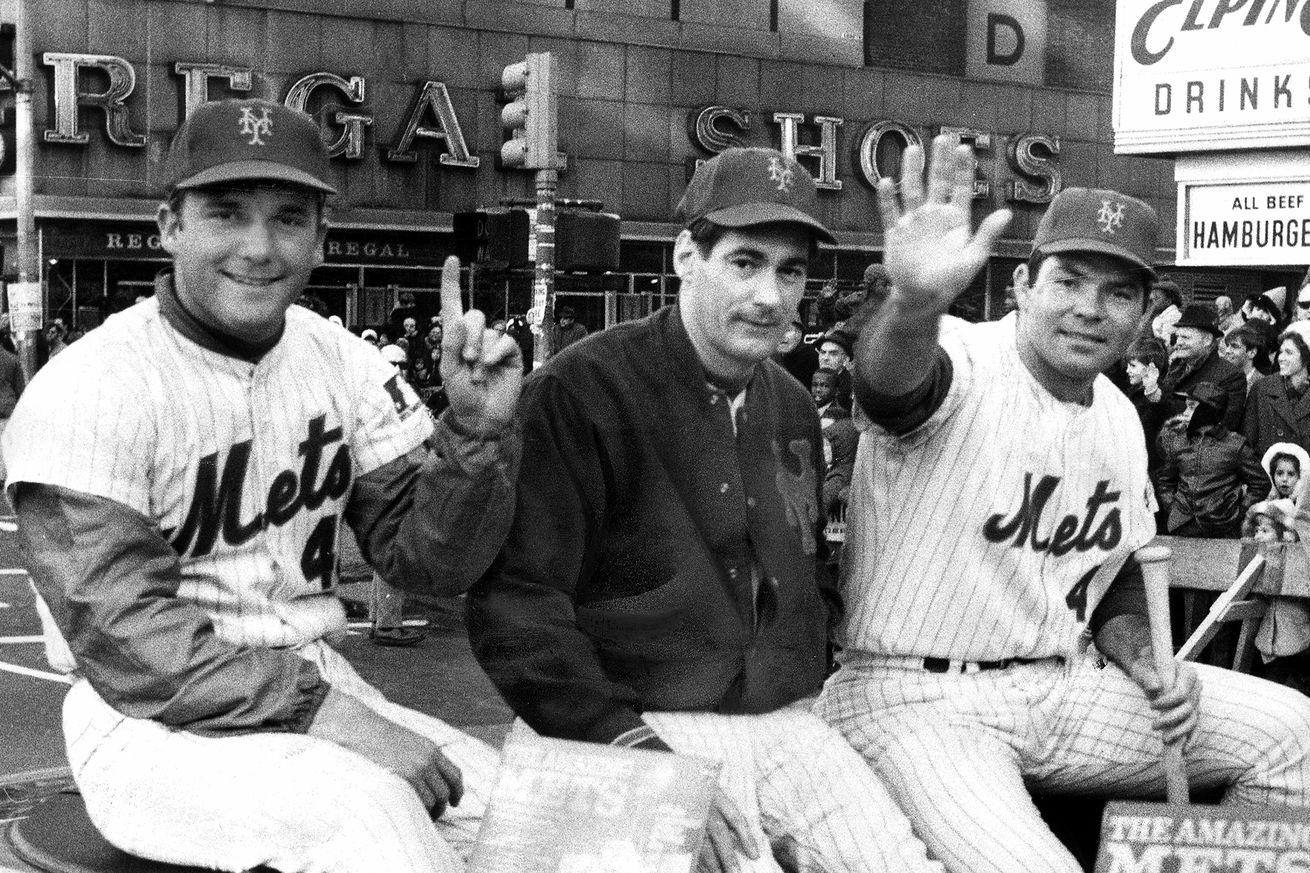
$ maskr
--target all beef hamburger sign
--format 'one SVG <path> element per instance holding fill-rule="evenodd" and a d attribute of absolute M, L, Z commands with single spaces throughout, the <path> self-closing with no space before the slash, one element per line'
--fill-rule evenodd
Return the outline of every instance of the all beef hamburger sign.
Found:
<path fill-rule="evenodd" d="M 1114 105 L 1115 148 L 1120 153 L 1174 153 L 1310 145 L 1310 0 L 1117 0 Z"/>

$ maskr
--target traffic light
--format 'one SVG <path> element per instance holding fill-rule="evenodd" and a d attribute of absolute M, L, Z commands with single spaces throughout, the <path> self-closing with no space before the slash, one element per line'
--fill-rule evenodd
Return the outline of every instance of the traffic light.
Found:
<path fill-rule="evenodd" d="M 453 218 L 454 253 L 466 264 L 474 263 L 503 268 L 525 268 L 531 264 L 528 258 L 529 221 L 526 209 L 493 208 L 456 213 Z"/>
<path fill-rule="evenodd" d="M 561 210 L 556 215 L 556 244 L 555 261 L 556 269 L 567 272 L 603 272 L 614 271 L 619 268 L 620 244 L 620 217 L 612 213 L 583 211 Z"/>
<path fill-rule="evenodd" d="M 502 109 L 502 125 L 510 137 L 501 147 L 501 163 L 503 167 L 533 170 L 558 169 L 557 105 L 553 77 L 553 57 L 548 53 L 528 53 L 525 60 L 505 67 L 501 78 L 502 90 L 510 100 Z"/>

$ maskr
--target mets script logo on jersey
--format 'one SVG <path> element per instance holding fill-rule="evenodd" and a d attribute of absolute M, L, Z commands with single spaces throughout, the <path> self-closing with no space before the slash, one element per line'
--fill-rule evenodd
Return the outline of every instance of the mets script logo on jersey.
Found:
<path fill-rule="evenodd" d="M 241 115 L 238 119 L 238 128 L 240 133 L 250 137 L 248 145 L 266 145 L 262 136 L 271 136 L 273 131 L 273 123 L 266 108 L 262 110 L 258 117 L 247 107 L 243 107 Z"/>
<path fill-rule="evenodd" d="M 1061 481 L 1060 476 L 1044 475 L 1033 488 L 1033 473 L 1025 473 L 1022 503 L 1012 514 L 998 513 L 988 517 L 982 532 L 988 541 L 1000 543 L 1009 540 L 1014 548 L 1030 547 L 1034 551 L 1059 556 L 1074 550 L 1084 552 L 1096 548 L 1109 551 L 1119 544 L 1122 536 L 1121 509 L 1116 505 L 1122 492 L 1109 490 L 1109 480 L 1099 480 L 1091 496 L 1087 499 L 1082 517 L 1070 514 L 1060 518 L 1052 529 L 1043 523 L 1046 505 Z M 1049 532 L 1045 538 L 1039 538 L 1038 528 Z"/>
<path fill-rule="evenodd" d="M 193 498 L 181 527 L 164 533 L 177 553 L 197 558 L 210 554 L 221 535 L 225 544 L 236 547 L 247 542 L 268 526 L 284 526 L 303 510 L 315 511 L 326 501 L 344 496 L 351 483 L 352 464 L 341 426 L 326 430 L 326 416 L 320 415 L 308 421 L 306 439 L 299 444 L 300 470 L 285 469 L 272 476 L 263 510 L 244 520 L 239 517 L 253 443 L 250 439 L 229 447 L 223 460 L 219 451 L 206 456 L 199 461 Z M 301 566 L 307 579 L 322 577 L 326 584 L 333 565 L 337 516 L 330 515 L 320 520 L 308 539 Z M 320 477 L 324 459 L 333 444 L 339 444 Z"/>

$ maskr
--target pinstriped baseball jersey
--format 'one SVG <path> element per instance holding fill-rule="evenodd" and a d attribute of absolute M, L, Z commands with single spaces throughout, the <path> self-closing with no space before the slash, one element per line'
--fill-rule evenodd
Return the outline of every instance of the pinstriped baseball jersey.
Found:
<path fill-rule="evenodd" d="M 221 640 L 253 646 L 295 646 L 345 628 L 344 610 L 330 590 L 335 578 L 337 531 L 354 479 L 416 448 L 431 433 L 432 421 L 417 396 L 375 350 L 346 331 L 298 306 L 289 308 L 283 338 L 256 364 L 207 350 L 183 337 L 163 319 L 155 298 L 115 316 L 41 369 L 6 432 L 3 449 L 9 464 L 9 485 L 22 481 L 54 485 L 117 501 L 155 521 L 181 559 L 183 580 L 177 596 L 206 610 Z M 343 374 L 339 380 L 317 378 L 322 371 Z"/>
<path fill-rule="evenodd" d="M 1102 375 L 1096 381 L 1090 406 L 1061 402 L 1040 386 L 1019 358 L 1014 315 L 997 322 L 973 325 L 953 318 L 943 318 L 940 340 L 953 365 L 952 384 L 942 404 L 922 426 L 900 438 L 865 422 L 855 468 L 843 569 L 843 592 L 849 608 L 840 637 L 844 647 L 874 654 L 980 660 L 1074 654 L 1091 611 L 1130 552 L 1150 541 L 1155 532 L 1140 423 L 1130 402 Z"/>

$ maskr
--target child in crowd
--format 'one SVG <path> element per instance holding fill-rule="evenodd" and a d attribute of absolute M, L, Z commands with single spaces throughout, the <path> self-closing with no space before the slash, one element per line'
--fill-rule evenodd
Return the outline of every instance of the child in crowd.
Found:
<path fill-rule="evenodd" d="M 1298 487 L 1302 472 L 1310 463 L 1310 453 L 1297 444 L 1284 442 L 1272 444 L 1266 451 L 1262 459 L 1262 465 L 1268 474 L 1272 484 L 1268 499 L 1291 499 L 1299 503 L 1294 494 Z"/>
<path fill-rule="evenodd" d="M 1310 477 L 1303 479 L 1302 472 L 1310 466 L 1310 453 L 1296 443 L 1274 443 L 1263 455 L 1262 464 L 1268 474 L 1271 485 L 1267 500 L 1250 507 L 1244 533 L 1256 542 L 1293 544 L 1302 541 L 1295 527 L 1304 526 L 1310 504 L 1301 498 L 1310 486 Z M 1255 638 L 1255 644 L 1262 656 L 1264 677 L 1310 694 L 1310 606 L 1304 599 L 1279 596 L 1269 597 L 1268 607 Z M 1296 546 L 1284 551 L 1266 553 L 1266 558 L 1281 574 L 1306 572 L 1307 562 L 1297 553 L 1301 547 Z"/>
<path fill-rule="evenodd" d="M 833 369 L 821 368 L 815 371 L 811 379 L 811 394 L 821 421 L 821 426 L 825 428 L 834 421 L 849 417 L 849 411 L 841 405 L 837 398 L 838 382 L 838 375 Z"/>

